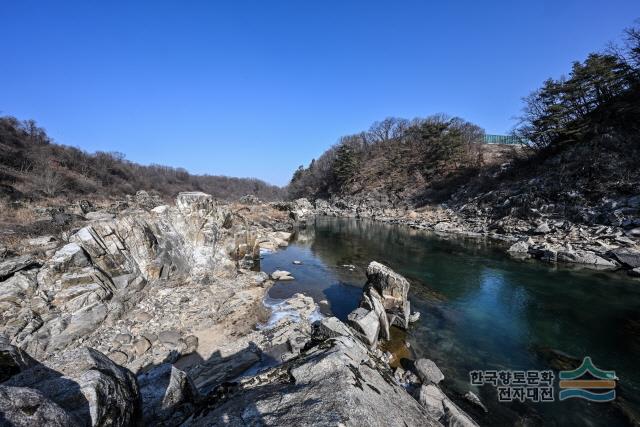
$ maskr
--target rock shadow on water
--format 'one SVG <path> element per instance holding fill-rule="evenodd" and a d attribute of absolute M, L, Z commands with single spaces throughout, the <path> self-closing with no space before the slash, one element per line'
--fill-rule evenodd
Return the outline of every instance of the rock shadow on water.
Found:
<path fill-rule="evenodd" d="M 360 300 L 362 289 L 343 282 L 338 282 L 322 290 L 325 296 L 331 313 L 340 320 L 346 321 L 348 314 L 358 306 Z"/>

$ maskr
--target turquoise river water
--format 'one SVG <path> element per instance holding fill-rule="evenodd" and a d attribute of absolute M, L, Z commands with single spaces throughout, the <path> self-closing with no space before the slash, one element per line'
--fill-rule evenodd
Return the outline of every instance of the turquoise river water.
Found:
<path fill-rule="evenodd" d="M 334 315 L 343 320 L 358 304 L 366 278 L 364 272 L 367 264 L 373 260 L 384 263 L 409 279 L 411 283 L 409 297 L 413 309 L 421 312 L 421 319 L 406 332 L 394 331 L 395 348 L 403 347 L 401 365 L 413 358 L 426 357 L 435 361 L 446 375 L 442 387 L 483 425 L 545 425 L 606 426 L 629 425 L 640 411 L 640 282 L 623 274 L 556 266 L 536 261 L 511 259 L 499 245 L 479 239 L 445 238 L 405 227 L 352 219 L 318 218 L 305 229 L 300 230 L 288 248 L 264 255 L 260 268 L 269 273 L 277 269 L 289 270 L 295 277 L 296 281 L 276 283 L 269 291 L 269 297 L 278 300 L 300 292 L 314 297 L 324 315 Z M 554 402 L 538 403 L 529 401 L 499 402 L 496 387 L 490 384 L 479 386 L 470 384 L 469 372 L 478 371 L 499 371 L 552 370 L 556 377 L 554 384 Z M 618 378 L 615 402 L 598 403 L 577 399 L 558 400 L 558 370 L 574 368 L 588 355 L 599 369 L 615 371 Z M 476 392 L 488 409 L 488 413 L 469 407 L 461 397 L 468 391 Z M 293 260 L 301 261 L 302 265 L 294 265 Z"/>

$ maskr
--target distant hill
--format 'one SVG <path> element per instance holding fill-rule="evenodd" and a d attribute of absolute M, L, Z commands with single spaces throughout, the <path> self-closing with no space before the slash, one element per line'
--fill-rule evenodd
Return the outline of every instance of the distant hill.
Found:
<path fill-rule="evenodd" d="M 388 195 L 391 199 L 417 205 L 430 201 L 443 200 L 456 190 L 456 186 L 490 166 L 508 161 L 523 151 L 519 145 L 485 144 L 485 132 L 478 126 L 459 118 L 442 115 L 428 117 L 410 120 L 398 118 L 389 118 L 373 124 L 369 130 L 342 138 L 317 159 L 312 160 L 308 167 L 300 167 L 294 174 L 288 188 L 289 197 L 328 198 L 335 196 L 365 196 L 375 193 Z"/>
<path fill-rule="evenodd" d="M 0 198 L 15 200 L 34 200 L 50 198 L 117 198 L 143 190 L 154 193 L 169 201 L 180 191 L 202 191 L 224 200 L 235 200 L 246 194 L 251 194 L 266 202 L 283 198 L 283 189 L 257 179 L 207 175 L 191 175 L 184 169 L 158 165 L 145 166 L 128 161 L 121 153 L 109 152 L 98 152 L 91 154 L 77 148 L 54 143 L 33 120 L 20 121 L 12 117 L 0 117 Z"/>
<path fill-rule="evenodd" d="M 557 211 L 559 215 L 577 220 L 592 220 L 597 207 L 609 204 L 615 206 L 618 199 L 640 196 L 640 27 L 625 31 L 625 44 L 600 53 L 592 53 L 583 62 L 575 61 L 568 76 L 546 80 L 541 87 L 526 98 L 520 123 L 509 138 L 487 135 L 477 126 L 463 120 L 439 115 L 411 121 L 392 118 L 374 123 L 368 131 L 345 137 L 306 167 L 301 167 L 295 172 L 289 185 L 289 197 L 330 198 L 383 198 L 396 205 L 419 207 L 430 204 L 444 203 L 462 208 L 471 203 L 481 205 L 480 214 L 515 215 Z M 520 146 L 484 144 L 495 140 L 524 143 Z"/>

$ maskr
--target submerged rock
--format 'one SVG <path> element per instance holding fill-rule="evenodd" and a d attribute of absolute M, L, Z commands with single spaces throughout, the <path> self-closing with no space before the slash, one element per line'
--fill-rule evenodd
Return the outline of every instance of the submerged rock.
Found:
<path fill-rule="evenodd" d="M 465 399 L 482 410 L 483 412 L 488 413 L 488 409 L 486 407 L 475 393 L 468 391 L 464 396 Z"/>
<path fill-rule="evenodd" d="M 271 278 L 274 280 L 279 281 L 290 281 L 295 279 L 291 274 L 290 272 L 282 270 L 276 270 L 271 274 Z"/>

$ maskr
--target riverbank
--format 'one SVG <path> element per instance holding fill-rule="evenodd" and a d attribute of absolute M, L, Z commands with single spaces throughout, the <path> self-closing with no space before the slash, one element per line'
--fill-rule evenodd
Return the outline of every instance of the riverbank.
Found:
<path fill-rule="evenodd" d="M 349 314 L 359 303 L 367 267 L 374 258 L 410 280 L 411 310 L 421 312 L 420 320 L 385 344 L 385 348 L 395 354 L 391 365 L 406 366 L 410 360 L 425 358 L 433 360 L 446 376 L 441 385 L 447 394 L 463 407 L 469 390 L 475 393 L 488 410 L 487 414 L 464 407 L 480 425 L 500 426 L 557 424 L 578 427 L 596 418 L 606 425 L 627 425 L 638 420 L 640 378 L 636 367 L 639 345 L 638 312 L 640 293 L 637 280 L 615 271 L 598 271 L 573 265 L 514 259 L 505 253 L 503 244 L 497 244 L 488 239 L 468 238 L 393 225 L 373 220 L 317 216 L 308 220 L 306 228 L 299 230 L 287 248 L 264 256 L 260 266 L 266 271 L 287 269 L 297 280 L 276 283 L 268 295 L 285 299 L 300 291 L 312 296 L 327 316 L 334 315 L 347 322 Z M 578 365 L 587 354 L 597 366 L 615 371 L 619 379 L 620 401 L 615 404 L 597 405 L 572 401 L 543 404 L 498 401 L 497 388 L 490 385 L 479 387 L 469 382 L 469 372 L 473 370 L 552 370 L 556 372 Z"/>
<path fill-rule="evenodd" d="M 505 250 L 514 257 L 538 259 L 545 262 L 574 264 L 596 269 L 622 270 L 634 277 L 640 277 L 640 227 L 634 226 L 635 222 L 627 220 L 624 226 L 576 223 L 553 215 L 540 215 L 535 219 L 524 219 L 512 216 L 506 216 L 496 219 L 485 213 L 472 204 L 465 205 L 457 209 L 450 208 L 443 205 L 413 209 L 408 206 L 395 206 L 386 198 L 352 198 L 346 197 L 329 200 L 318 199 L 312 204 L 303 199 L 291 203 L 289 208 L 294 217 L 307 218 L 311 215 L 363 218 L 442 233 L 477 238 L 487 238 L 505 243 Z M 632 206 L 640 205 L 640 198 L 632 198 L 625 203 Z M 612 205 L 620 211 L 626 206 Z"/>
<path fill-rule="evenodd" d="M 316 321 L 318 308 L 313 299 L 297 293 L 285 301 L 287 316 L 273 316 L 262 304 L 273 281 L 267 274 L 253 270 L 262 251 L 287 247 L 294 221 L 274 208 L 260 204 L 222 205 L 204 193 L 192 192 L 179 194 L 175 205 L 133 206 L 116 210 L 95 208 L 81 215 L 60 234 L 14 239 L 0 258 L 0 334 L 0 408 L 6 421 L 20 425 L 210 425 L 215 423 L 280 425 L 284 424 L 359 425 L 434 425 L 456 419 L 470 426 L 474 423 L 442 395 L 439 416 L 434 416 L 418 397 L 412 398 L 394 376 L 378 346 L 367 346 L 352 329 L 333 317 Z"/>

